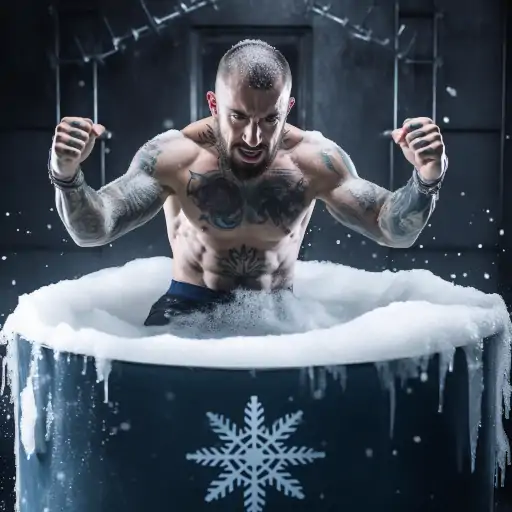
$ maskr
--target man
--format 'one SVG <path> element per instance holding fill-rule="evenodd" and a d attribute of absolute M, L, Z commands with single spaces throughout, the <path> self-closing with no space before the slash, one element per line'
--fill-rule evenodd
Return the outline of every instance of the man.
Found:
<path fill-rule="evenodd" d="M 279 51 L 259 40 L 246 40 L 229 49 L 219 64 L 214 93 L 208 91 L 207 98 L 212 117 L 193 123 L 180 132 L 174 130 L 156 136 L 137 152 L 126 174 L 97 191 L 87 185 L 79 165 L 91 153 L 95 140 L 105 128 L 85 118 L 65 117 L 57 127 L 52 148 L 50 177 L 55 186 L 58 212 L 71 237 L 79 246 L 88 247 L 107 244 L 148 221 L 163 207 L 173 256 L 173 279 L 170 289 L 151 309 L 145 325 L 165 325 L 173 315 L 204 308 L 230 298 L 234 289 L 241 288 L 270 291 L 292 288 L 295 261 L 316 201 L 321 199 L 336 220 L 382 245 L 393 247 L 410 247 L 416 240 L 432 213 L 446 168 L 445 149 L 439 128 L 428 118 L 409 119 L 392 136 L 414 168 L 412 177 L 404 187 L 392 193 L 359 177 L 350 158 L 339 146 L 315 132 L 306 132 L 286 123 L 286 118 L 295 101 L 290 95 L 292 80 L 289 64 Z"/>

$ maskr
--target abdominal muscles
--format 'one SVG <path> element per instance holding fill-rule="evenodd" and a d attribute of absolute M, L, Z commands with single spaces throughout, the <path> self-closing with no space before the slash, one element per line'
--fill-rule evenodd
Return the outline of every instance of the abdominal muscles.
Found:
<path fill-rule="evenodd" d="M 182 212 L 174 220 L 172 228 L 168 225 L 170 242 L 173 253 L 173 279 L 219 290 L 230 290 L 240 288 L 271 291 L 270 290 L 292 287 L 294 265 L 297 258 L 307 222 L 306 218 L 288 233 L 277 236 L 275 230 L 266 230 L 265 226 L 243 227 L 230 231 L 218 231 L 205 226 L 194 226 Z"/>

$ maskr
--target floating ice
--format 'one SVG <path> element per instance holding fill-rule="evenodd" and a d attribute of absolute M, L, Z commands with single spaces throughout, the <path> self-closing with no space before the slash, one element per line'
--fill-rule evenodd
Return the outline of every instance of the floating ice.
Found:
<path fill-rule="evenodd" d="M 455 88 L 448 86 L 447 85 L 446 90 L 450 96 L 455 97 L 457 97 L 457 90 Z"/>
<path fill-rule="evenodd" d="M 56 283 L 20 297 L 18 308 L 5 320 L 4 333 L 15 333 L 26 339 L 51 348 L 57 354 L 75 353 L 96 359 L 97 381 L 103 381 L 107 402 L 110 361 L 115 360 L 161 365 L 237 369 L 278 368 L 303 368 L 314 396 L 321 399 L 330 379 L 346 384 L 346 364 L 375 363 L 383 385 L 390 393 L 390 433 L 393 429 L 396 380 L 403 384 L 410 378 L 421 379 L 433 354 L 440 354 L 440 411 L 446 373 L 452 369 L 455 347 L 465 347 L 469 373 L 471 447 L 474 460 L 480 416 L 480 403 L 482 395 L 482 340 L 492 336 L 500 351 L 497 381 L 497 463 L 503 474 L 507 462 L 508 442 L 501 421 L 502 413 L 509 414 L 511 389 L 509 384 L 511 324 L 502 297 L 444 281 L 427 270 L 368 272 L 330 263 L 308 262 L 297 263 L 294 295 L 288 292 L 277 295 L 255 292 L 239 292 L 233 304 L 221 306 L 208 316 L 199 313 L 177 318 L 170 328 L 145 328 L 143 322 L 153 302 L 166 291 L 173 262 L 167 258 L 151 258 L 134 261 L 122 267 L 103 270 L 78 279 Z M 33 381 L 27 381 L 22 400 L 22 422 L 30 433 L 33 403 L 31 392 Z M 34 442 L 26 433 L 22 440 L 28 454 Z"/>

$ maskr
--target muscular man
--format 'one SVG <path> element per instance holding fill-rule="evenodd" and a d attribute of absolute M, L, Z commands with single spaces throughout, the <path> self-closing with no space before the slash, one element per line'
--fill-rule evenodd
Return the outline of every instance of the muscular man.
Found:
<path fill-rule="evenodd" d="M 393 138 L 414 168 L 411 179 L 404 187 L 391 192 L 359 177 L 349 156 L 335 143 L 315 132 L 306 132 L 286 123 L 287 116 L 295 101 L 290 97 L 292 78 L 288 63 L 280 52 L 262 41 L 246 40 L 231 48 L 220 61 L 214 92 L 208 92 L 207 97 L 211 117 L 195 122 L 181 131 L 170 131 L 156 136 L 137 152 L 126 174 L 97 191 L 87 185 L 79 165 L 89 154 L 104 128 L 85 118 L 67 117 L 56 127 L 49 174 L 55 186 L 58 212 L 69 234 L 79 246 L 88 247 L 107 244 L 148 221 L 163 208 L 173 257 L 173 279 L 169 291 L 153 305 L 145 325 L 162 325 L 168 323 L 172 316 L 228 300 L 236 288 L 271 291 L 292 288 L 295 262 L 316 201 L 321 200 L 336 220 L 382 245 L 393 247 L 410 247 L 426 224 L 433 210 L 446 167 L 445 149 L 439 128 L 429 119 L 424 117 L 406 120 L 403 127 L 393 132 Z"/>

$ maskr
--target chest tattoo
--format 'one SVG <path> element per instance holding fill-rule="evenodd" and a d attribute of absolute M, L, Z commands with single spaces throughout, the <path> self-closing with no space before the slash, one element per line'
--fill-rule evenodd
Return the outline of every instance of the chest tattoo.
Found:
<path fill-rule="evenodd" d="M 285 232 L 289 232 L 289 227 L 300 215 L 306 207 L 306 185 L 303 177 L 296 170 L 272 169 L 259 179 L 248 182 L 239 182 L 225 175 L 222 171 L 214 170 L 203 173 L 196 173 L 191 171 L 186 191 L 187 195 L 201 212 L 200 220 L 208 223 L 217 229 L 230 230 L 237 228 L 243 223 L 261 225 L 271 223 Z"/>

